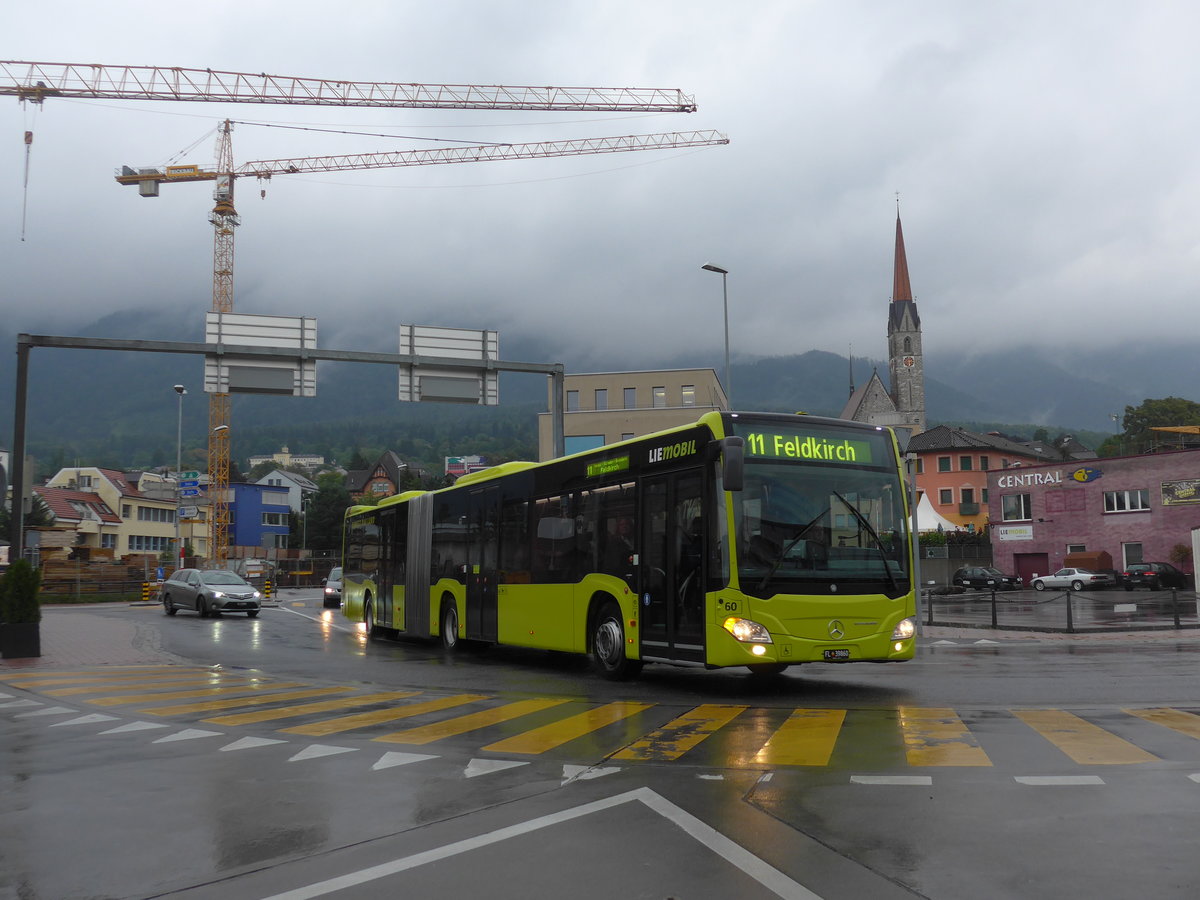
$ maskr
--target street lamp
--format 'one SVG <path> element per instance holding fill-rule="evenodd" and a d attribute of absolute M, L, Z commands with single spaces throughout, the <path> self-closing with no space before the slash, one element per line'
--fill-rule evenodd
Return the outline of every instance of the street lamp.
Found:
<path fill-rule="evenodd" d="M 727 400 L 731 409 L 733 408 L 729 354 L 729 330 L 728 307 L 727 280 L 728 270 L 712 264 L 704 264 L 701 269 L 721 274 L 723 287 L 724 327 L 725 352 L 724 357 L 725 379 L 725 388 Z"/>
<path fill-rule="evenodd" d="M 175 474 L 176 512 L 175 524 L 176 554 L 176 568 L 182 568 L 184 560 L 184 550 L 182 541 L 180 508 L 181 494 L 180 482 L 181 476 L 181 445 L 182 423 L 182 403 L 183 397 L 187 392 L 184 386 L 180 384 L 175 384 L 174 389 L 178 396 L 177 443 L 177 457 Z"/>

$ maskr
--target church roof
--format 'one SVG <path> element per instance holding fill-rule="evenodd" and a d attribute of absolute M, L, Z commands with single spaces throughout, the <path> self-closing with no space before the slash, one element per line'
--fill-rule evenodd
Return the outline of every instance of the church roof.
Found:
<path fill-rule="evenodd" d="M 907 263 L 901 223 L 899 212 L 897 212 L 896 227 L 896 240 L 894 264 L 894 283 L 892 295 L 892 301 L 913 301 L 912 292 Z"/>

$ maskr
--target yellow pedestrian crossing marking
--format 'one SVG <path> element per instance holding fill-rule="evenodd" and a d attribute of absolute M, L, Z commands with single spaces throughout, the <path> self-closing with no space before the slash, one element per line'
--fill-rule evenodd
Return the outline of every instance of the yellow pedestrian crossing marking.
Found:
<path fill-rule="evenodd" d="M 225 725 L 253 724 L 285 718 L 293 718 L 316 713 L 386 702 L 413 696 L 419 692 L 389 692 L 370 694 L 287 707 L 215 717 L 202 720 L 207 723 Z"/>
<path fill-rule="evenodd" d="M 744 706 L 706 704 L 695 708 L 669 722 L 656 731 L 631 744 L 614 754 L 612 758 L 641 761 L 668 761 L 677 759 L 714 733 L 748 708 Z"/>
<path fill-rule="evenodd" d="M 88 676 L 95 677 L 98 673 L 96 669 L 73 670 L 44 670 L 39 669 L 23 672 L 6 672 L 1 680 L 14 686 L 30 683 L 45 678 L 61 678 L 77 676 Z M 177 666 L 104 666 L 103 675 L 124 673 L 131 674 L 138 674 L 160 672 L 173 672 L 180 673 L 210 671 L 206 669 L 188 668 Z"/>
<path fill-rule="evenodd" d="M 149 688 L 173 688 L 206 683 L 211 684 L 229 685 L 257 681 L 243 676 L 232 678 L 216 678 L 206 675 L 166 680 L 148 680 L 140 678 L 135 681 L 127 683 L 123 682 L 103 681 L 84 686 L 49 689 L 40 692 L 52 696 L 77 696 L 92 693 L 100 693 L 120 691 L 143 691 Z"/>
<path fill-rule="evenodd" d="M 840 709 L 796 709 L 753 758 L 755 763 L 771 766 L 824 766 L 828 764 L 847 712 Z"/>
<path fill-rule="evenodd" d="M 584 736 L 650 708 L 653 704 L 626 702 L 614 702 L 576 715 L 488 745 L 481 749 L 486 751 L 525 754 L 540 754 Z"/>
<path fill-rule="evenodd" d="M 134 705 L 143 703 L 237 694 L 249 694 L 277 687 L 295 687 L 298 683 L 265 683 L 261 684 L 231 683 L 218 686 L 177 691 L 152 692 L 133 695 L 124 694 L 86 699 L 89 704 L 105 707 L 124 705 Z"/>
<path fill-rule="evenodd" d="M 568 702 L 564 699 L 529 699 L 447 720 L 443 722 L 392 733 L 373 739 L 377 741 L 410 744 L 424 744 L 498 724 Z"/>
<path fill-rule="evenodd" d="M 1192 713 L 1168 708 L 1157 708 L 1155 709 L 1127 709 L 1122 711 L 1168 728 L 1176 732 L 1200 740 L 1200 717 Z"/>
<path fill-rule="evenodd" d="M 302 683 L 277 683 L 239 690 L 239 696 L 188 704 L 183 704 L 139 710 L 139 713 L 164 716 L 180 715 L 257 706 L 283 701 L 350 692 L 352 688 L 344 687 L 310 688 L 298 690 L 277 690 L 297 686 Z M 181 692 L 175 695 L 160 695 L 154 699 L 184 699 L 227 693 L 229 689 L 212 689 L 205 691 Z M 255 695 L 245 696 L 250 689 Z"/>
<path fill-rule="evenodd" d="M 944 708 L 930 708 L 900 707 L 899 712 L 908 763 L 914 766 L 992 766 L 991 761 L 953 709 Z"/>
<path fill-rule="evenodd" d="M 282 732 L 300 734 L 310 736 L 324 736 L 416 716 L 483 700 L 490 699 L 485 695 L 458 695 L 440 699 L 411 704 L 403 706 L 360 713 L 280 730 Z"/>
<path fill-rule="evenodd" d="M 1077 763 L 1088 765 L 1109 765 L 1132 764 L 1157 761 L 1157 757 L 1129 742 L 1064 710 L 1052 709 L 1039 710 L 1027 709 L 1013 711 L 1016 716 L 1048 740 Z"/>

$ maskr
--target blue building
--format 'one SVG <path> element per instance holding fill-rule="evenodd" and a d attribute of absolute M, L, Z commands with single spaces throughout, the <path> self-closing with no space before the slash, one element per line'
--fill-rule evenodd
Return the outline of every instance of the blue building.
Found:
<path fill-rule="evenodd" d="M 231 490 L 229 537 L 229 546 L 244 547 L 286 548 L 289 534 L 289 499 L 287 490 L 278 486 L 246 483 L 233 483 L 229 485 Z"/>

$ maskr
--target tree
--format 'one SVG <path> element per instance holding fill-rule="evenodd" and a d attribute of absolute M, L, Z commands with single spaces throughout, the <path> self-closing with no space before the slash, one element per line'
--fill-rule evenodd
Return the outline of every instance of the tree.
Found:
<path fill-rule="evenodd" d="M 30 497 L 31 503 L 31 508 L 24 518 L 24 527 L 27 529 L 31 527 L 46 527 L 54 525 L 55 519 L 52 513 L 41 496 L 35 493 Z M 0 536 L 7 538 L 11 532 L 12 518 L 11 509 L 6 506 L 0 506 Z"/>
<path fill-rule="evenodd" d="M 1160 399 L 1146 399 L 1139 407 L 1126 406 L 1122 423 L 1123 431 L 1119 437 L 1126 453 L 1144 452 L 1165 441 L 1165 435 L 1151 430 L 1154 427 L 1200 425 L 1200 403 L 1176 397 L 1169 397 Z"/>
<path fill-rule="evenodd" d="M 335 554 L 340 553 L 342 542 L 342 528 L 345 511 L 352 505 L 352 498 L 341 477 L 334 472 L 317 476 L 318 491 L 312 495 L 308 507 L 307 541 L 309 546 L 317 551 L 331 551 Z"/>

